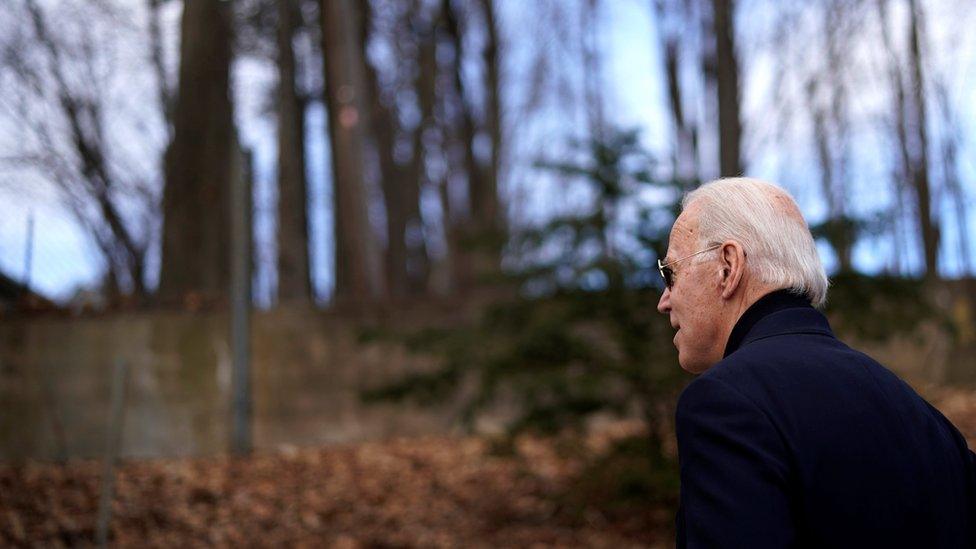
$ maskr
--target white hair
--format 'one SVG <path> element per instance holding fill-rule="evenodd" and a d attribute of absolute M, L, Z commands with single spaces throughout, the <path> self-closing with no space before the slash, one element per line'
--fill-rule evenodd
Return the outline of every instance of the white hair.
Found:
<path fill-rule="evenodd" d="M 775 288 L 788 289 L 809 299 L 815 307 L 822 307 L 826 300 L 829 283 L 812 235 L 795 202 L 788 192 L 773 184 L 750 178 L 725 178 L 710 182 L 687 194 L 682 201 L 683 210 L 693 203 L 699 206 L 699 244 L 703 247 L 731 240 L 739 241 L 747 255 L 746 268 L 756 275 L 761 282 Z"/>

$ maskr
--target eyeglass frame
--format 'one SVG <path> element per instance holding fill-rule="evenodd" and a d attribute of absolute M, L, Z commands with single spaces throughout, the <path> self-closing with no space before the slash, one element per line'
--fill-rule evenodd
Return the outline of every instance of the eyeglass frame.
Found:
<path fill-rule="evenodd" d="M 675 271 L 670 268 L 672 265 L 698 255 L 721 248 L 725 243 L 719 243 L 713 245 L 710 247 L 681 258 L 673 260 L 667 263 L 663 263 L 660 258 L 657 260 L 659 272 L 665 284 L 665 288 L 669 290 L 673 288 Z M 669 273 L 666 276 L 665 272 Z"/>

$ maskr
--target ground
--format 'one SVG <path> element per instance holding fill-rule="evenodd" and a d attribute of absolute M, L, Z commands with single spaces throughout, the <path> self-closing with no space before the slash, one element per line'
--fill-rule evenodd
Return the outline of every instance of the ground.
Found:
<path fill-rule="evenodd" d="M 567 439 L 521 438 L 513 451 L 501 454 L 487 439 L 444 437 L 418 438 L 319 448 L 285 448 L 239 460 L 223 457 L 188 459 L 126 460 L 118 468 L 111 538 L 117 546 L 258 546 L 341 547 L 673 547 L 673 510 L 666 505 L 633 506 L 630 511 L 608 516 L 596 508 L 570 504 L 565 496 L 587 461 L 605 450 L 613 440 L 635 434 L 635 424 L 621 423 L 606 427 L 567 450 Z M 0 465 L 0 546 L 74 546 L 94 543 L 101 464 L 94 460 L 66 464 L 38 463 Z M 930 389 L 924 393 L 976 445 L 976 390 Z"/>

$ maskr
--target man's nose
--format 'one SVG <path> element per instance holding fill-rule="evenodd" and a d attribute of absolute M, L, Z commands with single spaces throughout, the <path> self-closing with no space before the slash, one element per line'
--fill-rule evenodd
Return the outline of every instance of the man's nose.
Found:
<path fill-rule="evenodd" d="M 657 306 L 658 311 L 663 314 L 669 314 L 671 309 L 670 302 L 670 294 L 671 292 L 669 288 L 665 288 L 664 292 L 662 293 L 661 297 Z"/>

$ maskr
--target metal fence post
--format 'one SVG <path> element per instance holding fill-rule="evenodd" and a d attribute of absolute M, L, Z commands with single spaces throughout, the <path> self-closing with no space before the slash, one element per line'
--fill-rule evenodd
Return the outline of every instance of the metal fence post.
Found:
<path fill-rule="evenodd" d="M 251 220 L 252 199 L 251 194 L 251 154 L 241 150 L 241 171 L 231 182 L 231 289 L 230 332 L 232 359 L 232 428 L 231 452 L 235 455 L 245 455 L 251 452 L 252 445 L 251 423 L 252 419 L 250 356 L 251 258 L 252 231 Z"/>
<path fill-rule="evenodd" d="M 114 496 L 115 465 L 120 455 L 123 435 L 128 375 L 128 363 L 121 359 L 115 361 L 112 383 L 111 396 L 111 413 L 108 437 L 103 467 L 97 524 L 97 543 L 99 547 L 106 547 L 111 519 Z"/>
<path fill-rule="evenodd" d="M 33 210 L 28 214 L 27 227 L 27 237 L 25 251 L 23 282 L 26 291 L 30 291 L 32 283 L 32 270 L 34 246 L 34 230 L 35 226 Z"/>

